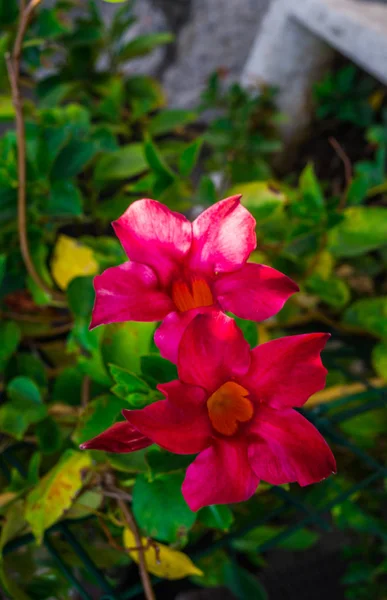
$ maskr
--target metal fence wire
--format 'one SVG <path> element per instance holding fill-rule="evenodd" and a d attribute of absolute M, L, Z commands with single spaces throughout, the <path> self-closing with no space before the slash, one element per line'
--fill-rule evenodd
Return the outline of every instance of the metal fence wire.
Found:
<path fill-rule="evenodd" d="M 194 560 L 220 549 L 232 550 L 231 544 L 257 527 L 274 522 L 282 516 L 291 512 L 292 518 L 290 524 L 270 539 L 256 546 L 256 552 L 263 552 L 273 549 L 303 527 L 312 525 L 322 532 L 331 530 L 332 526 L 329 517 L 329 511 L 349 500 L 355 503 L 354 496 L 360 491 L 378 484 L 380 479 L 387 477 L 387 468 L 342 432 L 341 426 L 350 419 L 376 409 L 385 408 L 387 403 L 387 387 L 376 388 L 351 374 L 352 381 L 357 379 L 365 385 L 365 391 L 349 395 L 305 411 L 306 416 L 335 447 L 343 449 L 352 454 L 358 462 L 357 472 L 362 474 L 358 481 L 345 489 L 332 477 L 318 485 L 319 493 L 319 502 L 304 502 L 302 493 L 295 493 L 296 489 L 288 491 L 281 487 L 272 486 L 267 493 L 272 494 L 275 506 L 273 510 L 250 520 L 245 526 L 231 531 L 204 548 L 194 545 L 186 547 L 184 551 Z M 90 557 L 86 549 L 78 539 L 82 536 L 73 534 L 72 528 L 76 524 L 78 532 L 82 527 L 82 519 L 59 522 L 47 530 L 43 542 L 47 552 L 51 555 L 63 575 L 83 600 L 91 600 L 95 597 L 90 594 L 53 542 L 53 536 L 59 532 L 82 564 L 90 579 L 100 590 L 101 600 L 128 600 L 142 594 L 141 584 L 137 583 L 122 591 L 115 589 Z M 10 474 L 10 468 L 16 468 L 23 477 L 26 472 L 17 459 L 17 445 L 4 450 L 0 462 L 3 472 Z M 8 543 L 3 550 L 5 555 L 15 551 L 34 541 L 33 534 L 26 534 Z M 330 359 L 327 352 L 328 357 L 324 362 L 329 367 L 348 372 L 340 365 Z M 380 537 L 383 541 L 387 541 L 386 532 L 376 527 L 372 534 Z M 154 586 L 162 580 L 153 578 Z"/>

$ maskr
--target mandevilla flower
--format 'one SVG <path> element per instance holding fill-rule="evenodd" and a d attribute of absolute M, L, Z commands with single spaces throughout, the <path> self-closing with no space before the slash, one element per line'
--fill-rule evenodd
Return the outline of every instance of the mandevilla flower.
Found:
<path fill-rule="evenodd" d="M 319 355 L 330 335 L 320 333 L 290 336 L 262 344 L 251 351 L 235 321 L 220 312 L 209 315 L 197 315 L 187 327 L 180 344 L 177 363 L 179 380 L 157 386 L 167 397 L 140 410 L 123 410 L 126 421 L 115 425 L 99 436 L 85 443 L 82 447 L 124 452 L 147 446 L 152 442 L 173 453 L 198 455 L 188 468 L 182 489 L 184 497 L 193 511 L 207 505 L 244 501 L 253 495 L 261 479 L 273 485 L 296 482 L 303 486 L 322 480 L 336 470 L 335 459 L 323 437 L 294 407 L 301 407 L 311 395 L 324 387 L 327 374 Z"/>
<path fill-rule="evenodd" d="M 214 310 L 229 311 L 239 317 L 256 321 L 262 321 L 276 314 L 290 296 L 298 290 L 298 286 L 290 279 L 274 269 L 267 266 L 246 262 L 250 254 L 256 248 L 255 219 L 240 203 L 241 196 L 234 196 L 221 201 L 206 210 L 192 223 L 182 215 L 171 211 L 157 201 L 145 199 L 134 202 L 120 218 L 112 225 L 130 261 L 119 266 L 110 268 L 95 278 L 96 301 L 93 311 L 91 327 L 114 322 L 132 321 L 164 321 L 154 337 L 163 357 L 176 362 L 178 344 L 187 325 L 197 314 Z"/>

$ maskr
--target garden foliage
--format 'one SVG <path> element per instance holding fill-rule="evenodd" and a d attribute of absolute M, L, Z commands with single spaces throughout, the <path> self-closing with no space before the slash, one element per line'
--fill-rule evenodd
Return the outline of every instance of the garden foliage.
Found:
<path fill-rule="evenodd" d="M 93 276 L 125 261 L 125 254 L 110 226 L 138 197 L 153 198 L 191 217 L 225 196 L 243 194 L 242 203 L 256 217 L 258 245 L 250 260 L 276 268 L 296 281 L 301 289 L 276 316 L 260 324 L 237 319 L 251 347 L 282 336 L 321 330 L 333 334 L 323 358 L 329 370 L 327 389 L 311 397 L 304 414 L 317 414 L 321 405 L 329 406 L 328 415 L 338 419 L 343 410 L 354 410 L 340 427 L 349 441 L 378 459 L 382 454 L 387 412 L 379 408 L 356 417 L 356 408 L 371 399 L 378 388 L 385 389 L 387 376 L 387 176 L 386 172 L 387 120 L 382 98 L 371 84 L 362 86 L 356 103 L 351 104 L 346 91 L 354 79 L 351 69 L 329 77 L 316 88 L 317 115 L 340 123 L 356 121 L 364 144 L 364 156 L 352 165 L 351 177 L 335 186 L 329 178 L 318 179 L 313 162 L 305 163 L 300 172 L 278 179 L 271 159 L 281 146 L 275 129 L 284 117 L 274 110 L 274 91 L 248 92 L 236 85 L 225 87 L 221 71 L 212 77 L 197 110 L 169 109 L 160 83 L 126 64 L 173 40 L 169 32 L 127 38 L 134 20 L 131 2 L 121 4 L 108 27 L 102 20 L 99 1 L 58 0 L 52 8 L 41 4 L 25 36 L 22 65 L 26 131 L 28 243 L 33 264 L 48 289 L 56 290 L 55 297 L 29 276 L 20 252 L 17 213 L 17 135 L 5 61 L 0 62 L 0 118 L 4 128 L 0 143 L 0 216 L 1 404 L 0 408 L 1 486 L 0 580 L 5 591 L 16 599 L 70 598 L 72 585 L 41 547 L 46 531 L 67 519 L 76 524 L 94 564 L 103 569 L 112 585 L 120 581 L 129 563 L 139 561 L 132 533 L 125 524 L 115 493 L 129 500 L 142 535 L 158 542 L 145 542 L 148 570 L 159 577 L 173 579 L 191 576 L 198 585 L 226 584 L 239 598 L 266 598 L 259 581 L 235 561 L 236 551 L 258 568 L 266 560 L 255 549 L 279 537 L 278 546 L 286 550 L 305 550 L 317 542 L 318 534 L 308 526 L 281 538 L 290 520 L 286 515 L 233 540 L 227 551 L 210 545 L 230 531 L 236 531 L 273 509 L 273 498 L 266 484 L 244 505 L 209 506 L 194 514 L 182 498 L 181 485 L 190 457 L 174 455 L 153 445 L 131 455 L 79 450 L 78 446 L 115 423 L 123 409 L 142 409 L 162 397 L 155 385 L 176 379 L 176 366 L 161 357 L 153 341 L 156 323 L 117 323 L 88 330 L 94 301 Z M 381 544 L 371 546 L 369 540 L 385 539 L 386 531 L 381 519 L 382 491 L 367 489 L 330 511 L 335 528 L 356 530 L 358 543 L 346 551 L 350 565 L 345 581 L 349 598 L 377 597 L 386 571 L 386 558 Z M 316 507 L 336 492 L 349 488 L 359 477 L 358 457 L 347 448 L 337 449 L 338 476 L 332 481 L 294 494 Z M 17 24 L 17 0 L 0 0 L 1 56 L 12 48 Z M 90 577 L 76 555 L 59 534 L 50 543 L 86 581 Z M 10 552 L 10 543 L 31 532 L 35 539 L 20 553 Z M 190 548 L 208 546 L 201 558 L 190 560 Z"/>

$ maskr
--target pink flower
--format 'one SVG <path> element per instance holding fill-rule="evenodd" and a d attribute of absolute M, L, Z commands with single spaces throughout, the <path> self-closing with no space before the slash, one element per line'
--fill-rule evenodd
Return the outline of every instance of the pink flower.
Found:
<path fill-rule="evenodd" d="M 154 337 L 163 357 L 176 362 L 178 345 L 186 327 L 196 314 L 216 310 L 230 311 L 239 317 L 256 321 L 265 320 L 278 312 L 290 296 L 298 290 L 298 286 L 289 278 L 270 267 L 246 262 L 250 254 L 256 248 L 255 219 L 240 203 L 240 196 L 234 196 L 221 201 L 204 211 L 193 223 L 154 200 L 144 199 L 133 203 L 119 220 L 113 223 L 114 229 L 130 260 L 122 265 L 110 268 L 95 278 L 96 299 L 92 317 L 91 328 L 107 323 L 127 321 L 164 321 Z"/>
<path fill-rule="evenodd" d="M 311 395 L 325 386 L 326 371 L 319 355 L 330 335 L 321 333 L 292 336 L 274 340 L 257 347 L 251 351 L 240 330 L 232 319 L 219 312 L 208 315 L 197 315 L 186 329 L 180 344 L 178 356 L 178 380 L 158 386 L 167 398 L 139 410 L 124 410 L 123 414 L 127 420 L 128 436 L 136 438 L 133 429 L 138 431 L 144 444 L 150 440 L 174 454 L 199 454 L 188 468 L 182 489 L 184 497 L 191 509 L 196 511 L 203 506 L 244 501 L 253 495 L 261 479 L 273 485 L 296 482 L 303 486 L 322 480 L 336 470 L 335 459 L 323 437 L 294 407 L 301 407 Z M 127 443 L 125 426 L 121 424 L 122 431 L 117 431 L 114 444 Z M 101 448 L 101 440 L 111 429 L 83 446 L 90 448 Z"/>

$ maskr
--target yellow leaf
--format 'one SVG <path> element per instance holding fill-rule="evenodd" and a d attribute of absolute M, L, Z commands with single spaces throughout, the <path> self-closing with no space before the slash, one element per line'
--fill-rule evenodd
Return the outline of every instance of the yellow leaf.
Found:
<path fill-rule="evenodd" d="M 99 268 L 98 264 L 94 257 L 93 251 L 88 247 L 81 244 L 76 240 L 65 235 L 60 235 L 55 246 L 53 257 L 51 263 L 51 270 L 53 278 L 59 287 L 63 290 L 67 288 L 71 280 L 79 276 L 93 275 L 97 273 Z"/>
<path fill-rule="evenodd" d="M 142 542 L 145 549 L 144 552 L 148 571 L 153 574 L 162 578 L 173 580 L 182 578 L 193 575 L 202 576 L 203 572 L 195 566 L 189 557 L 183 553 L 158 542 L 154 542 L 154 545 L 149 545 L 147 538 L 143 537 Z M 135 562 L 138 564 L 138 550 L 131 550 L 131 548 L 136 548 L 136 542 L 133 532 L 129 529 L 125 529 L 123 539 L 124 546 L 128 549 L 129 553 Z"/>
<path fill-rule="evenodd" d="M 31 527 L 33 533 L 40 544 L 45 530 L 53 524 L 69 509 L 72 504 L 74 499 L 83 486 L 84 473 L 91 465 L 91 460 L 88 454 L 74 451 L 75 450 L 68 450 L 56 466 L 44 476 L 33 490 L 27 496 L 25 516 Z"/>
<path fill-rule="evenodd" d="M 355 383 L 351 384 L 345 384 L 333 386 L 316 393 L 308 400 L 304 407 L 307 408 L 312 408 L 320 404 L 332 402 L 344 396 L 360 393 L 365 391 L 368 389 L 366 385 L 362 383 Z M 374 378 L 369 382 L 372 386 L 377 388 L 381 387 L 385 384 L 383 380 L 378 378 Z"/>

